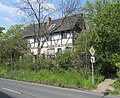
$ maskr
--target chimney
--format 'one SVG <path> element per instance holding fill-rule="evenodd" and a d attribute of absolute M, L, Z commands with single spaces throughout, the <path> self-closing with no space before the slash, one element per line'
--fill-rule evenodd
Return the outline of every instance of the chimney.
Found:
<path fill-rule="evenodd" d="M 50 25 L 51 21 L 51 18 L 49 16 L 47 19 L 47 25 Z"/>

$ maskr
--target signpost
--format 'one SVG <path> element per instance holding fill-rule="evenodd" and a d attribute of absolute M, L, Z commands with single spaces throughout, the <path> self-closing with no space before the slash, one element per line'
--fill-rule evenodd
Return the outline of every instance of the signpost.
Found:
<path fill-rule="evenodd" d="M 95 51 L 92 45 L 89 51 L 92 56 L 95 54 Z"/>
<path fill-rule="evenodd" d="M 95 63 L 95 57 L 93 55 L 95 54 L 95 50 L 94 49 L 92 45 L 89 51 L 92 56 L 91 57 L 92 70 L 92 84 L 94 84 L 94 68 L 93 64 Z"/>

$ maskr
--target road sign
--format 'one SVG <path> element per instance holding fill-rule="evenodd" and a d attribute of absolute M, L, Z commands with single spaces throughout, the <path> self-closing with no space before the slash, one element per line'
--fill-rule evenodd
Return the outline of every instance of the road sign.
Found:
<path fill-rule="evenodd" d="M 95 50 L 92 45 L 89 51 L 92 56 L 95 54 Z"/>
<path fill-rule="evenodd" d="M 95 63 L 95 57 L 91 56 L 91 63 Z"/>
<path fill-rule="evenodd" d="M 91 56 L 91 60 L 92 68 L 92 84 L 94 84 L 94 68 L 93 64 L 95 63 L 95 57 L 93 57 L 93 56 L 95 53 L 95 49 L 93 47 L 92 45 L 89 51 L 92 56 Z"/>

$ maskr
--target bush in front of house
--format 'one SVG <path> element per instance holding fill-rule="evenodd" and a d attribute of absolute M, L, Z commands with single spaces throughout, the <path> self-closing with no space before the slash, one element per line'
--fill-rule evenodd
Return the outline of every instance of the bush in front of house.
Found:
<path fill-rule="evenodd" d="M 72 50 L 66 50 L 66 51 L 58 53 L 55 59 L 56 66 L 61 67 L 59 68 L 67 69 L 72 66 L 74 58 L 74 55 Z"/>

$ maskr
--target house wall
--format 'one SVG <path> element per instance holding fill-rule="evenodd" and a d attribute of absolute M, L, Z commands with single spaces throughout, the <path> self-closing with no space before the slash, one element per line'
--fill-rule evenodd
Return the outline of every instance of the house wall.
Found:
<path fill-rule="evenodd" d="M 47 55 L 55 55 L 56 52 L 57 54 L 57 52 L 62 50 L 63 52 L 66 48 L 67 47 L 71 47 L 72 48 L 73 47 L 72 32 L 70 31 L 64 31 L 66 32 L 61 32 L 55 33 L 49 36 L 51 37 L 47 39 L 49 40 L 45 41 L 45 42 L 42 49 L 41 48 L 41 53 Z M 36 42 L 34 42 L 34 37 L 30 37 L 28 38 L 27 39 L 28 43 L 29 42 L 31 50 L 31 52 L 35 54 L 35 55 L 39 54 L 37 53 L 37 49 L 38 43 Z M 40 46 L 42 45 L 42 42 L 44 39 L 42 36 Z"/>

